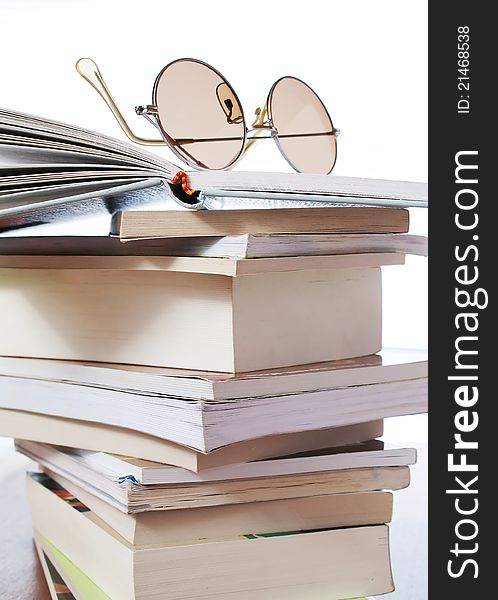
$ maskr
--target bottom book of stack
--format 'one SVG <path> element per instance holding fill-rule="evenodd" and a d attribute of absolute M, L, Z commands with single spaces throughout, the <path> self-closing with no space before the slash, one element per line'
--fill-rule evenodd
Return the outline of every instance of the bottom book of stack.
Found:
<path fill-rule="evenodd" d="M 42 540 L 35 534 L 35 544 L 41 565 L 47 581 L 52 600 L 105 600 L 110 598 L 105 594 L 83 573 L 54 546 L 46 540 Z M 364 597 L 360 598 L 350 599 L 352 600 L 373 600 Z"/>
<path fill-rule="evenodd" d="M 198 474 L 181 468 L 103 453 L 72 449 L 35 442 L 17 441 L 17 449 L 37 461 L 43 472 L 27 474 L 27 487 L 37 547 L 54 598 L 86 600 L 195 600 L 327 600 L 355 598 L 386 593 L 393 589 L 389 550 L 389 524 L 392 514 L 392 491 L 409 485 L 409 464 L 416 462 L 413 449 L 389 447 L 375 440 L 250 463 L 210 469 Z"/>

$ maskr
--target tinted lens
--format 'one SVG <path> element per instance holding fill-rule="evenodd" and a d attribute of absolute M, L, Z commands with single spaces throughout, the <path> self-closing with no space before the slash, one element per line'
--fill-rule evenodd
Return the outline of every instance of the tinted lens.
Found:
<path fill-rule="evenodd" d="M 284 77 L 275 84 L 270 95 L 269 104 L 270 113 L 274 126 L 277 130 L 277 137 L 279 146 L 283 154 L 295 169 L 301 172 L 327 174 L 332 170 L 336 159 L 336 141 L 331 120 L 322 102 L 312 89 L 303 82 L 293 77 Z"/>
<path fill-rule="evenodd" d="M 231 165 L 239 156 L 243 148 L 245 127 L 242 109 L 234 91 L 225 79 L 208 65 L 193 60 L 183 59 L 168 65 L 159 76 L 154 87 L 154 102 L 158 108 L 159 121 L 164 133 L 172 140 L 175 150 L 188 163 L 205 168 L 214 169 L 222 169 Z"/>

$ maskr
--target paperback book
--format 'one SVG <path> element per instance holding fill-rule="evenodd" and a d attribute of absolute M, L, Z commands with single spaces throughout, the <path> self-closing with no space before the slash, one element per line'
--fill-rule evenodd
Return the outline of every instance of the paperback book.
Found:
<path fill-rule="evenodd" d="M 397 253 L 427 256 L 427 237 L 407 234 L 357 234 L 353 233 L 341 234 L 244 234 L 244 235 L 164 238 L 122 240 L 116 236 L 110 236 L 107 227 L 96 231 L 91 228 L 62 228 L 59 235 L 54 235 L 54 228 L 49 226 L 19 231 L 16 236 L 0 235 L 0 255 L 33 256 L 55 256 L 59 255 L 74 256 L 165 256 L 256 259 L 277 257 L 385 253 Z"/>
<path fill-rule="evenodd" d="M 109 597 L 130 600 L 159 597 L 174 600 L 184 595 L 193 598 L 250 599 L 256 594 L 263 600 L 298 599 L 305 593 L 324 600 L 330 596 L 343 597 L 382 593 L 393 590 L 388 545 L 388 528 L 384 525 L 322 530 L 281 532 L 236 536 L 188 543 L 149 547 L 136 547 L 123 540 L 82 502 L 43 476 L 34 474 L 27 477 L 28 495 L 35 530 L 73 563 Z M 104 555 L 113 557 L 113 561 L 102 561 Z M 270 559 L 271 569 L 266 568 Z"/>
<path fill-rule="evenodd" d="M 245 375 L 222 382 L 219 390 L 226 390 L 215 398 L 208 399 L 200 392 L 213 384 L 195 373 L 183 373 L 179 380 L 173 376 L 169 390 L 167 379 L 162 380 L 163 388 L 151 389 L 155 380 L 151 380 L 142 388 L 141 381 L 147 380 L 147 372 L 135 371 L 140 374 L 128 389 L 123 386 L 126 374 L 118 385 L 120 373 L 94 366 L 76 368 L 73 372 L 80 381 L 52 380 L 47 377 L 48 369 L 38 377 L 22 375 L 17 362 L 12 359 L 7 364 L 14 365 L 14 371 L 5 368 L 0 379 L 0 408 L 36 413 L 126 428 L 170 441 L 204 453 L 235 443 L 263 437 L 341 427 L 396 416 L 427 411 L 427 365 L 424 358 L 412 360 L 414 356 L 409 352 L 404 358 L 384 370 L 379 357 L 367 358 L 367 365 L 351 362 L 344 369 L 320 365 L 295 369 Z M 160 381 L 163 371 L 152 371 Z M 101 383 L 89 386 L 96 376 Z M 177 383 L 187 383 L 183 391 Z"/>

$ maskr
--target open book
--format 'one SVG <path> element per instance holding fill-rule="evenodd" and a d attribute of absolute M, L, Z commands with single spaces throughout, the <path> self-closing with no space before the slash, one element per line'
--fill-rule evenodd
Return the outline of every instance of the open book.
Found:
<path fill-rule="evenodd" d="M 200 171 L 188 173 L 188 184 L 198 192 L 193 197 L 183 194 L 180 186 L 171 185 L 171 180 L 181 168 L 158 156 L 116 139 L 78 127 L 10 110 L 0 109 L 0 226 L 11 227 L 59 219 L 63 213 L 80 215 L 102 209 L 113 212 L 138 205 L 159 208 L 178 208 L 178 203 L 187 208 L 255 208 L 334 205 L 427 206 L 427 184 L 296 173 L 280 173 L 229 171 Z"/>

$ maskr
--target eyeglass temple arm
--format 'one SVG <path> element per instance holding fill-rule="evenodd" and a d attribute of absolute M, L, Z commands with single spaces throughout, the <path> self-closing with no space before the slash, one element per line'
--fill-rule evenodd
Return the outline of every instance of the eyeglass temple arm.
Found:
<path fill-rule="evenodd" d="M 104 80 L 96 63 L 91 58 L 80 58 L 76 64 L 76 70 L 97 92 L 105 102 L 111 111 L 126 135 L 130 140 L 136 143 L 146 145 L 165 145 L 164 141 L 160 139 L 153 139 L 145 138 L 135 135 L 129 126 L 114 100 Z"/>

